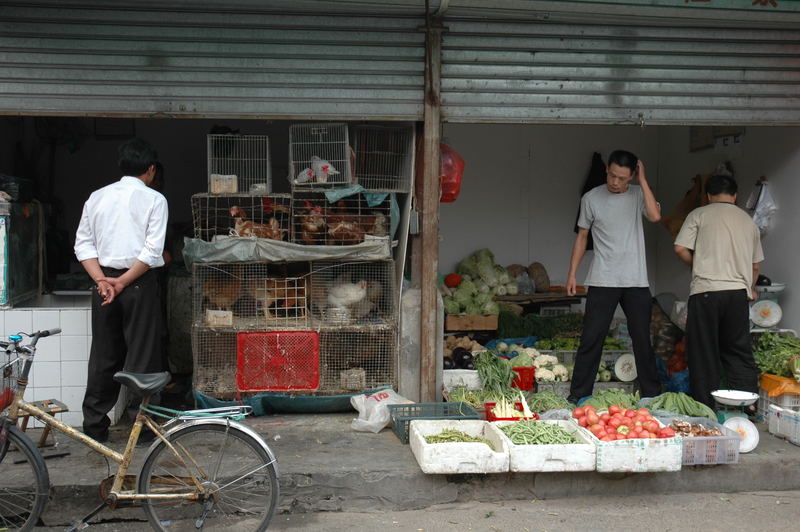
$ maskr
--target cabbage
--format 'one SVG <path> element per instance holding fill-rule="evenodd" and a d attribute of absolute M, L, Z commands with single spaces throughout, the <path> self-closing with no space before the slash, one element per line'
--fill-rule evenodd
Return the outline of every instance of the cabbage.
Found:
<path fill-rule="evenodd" d="M 506 290 L 508 295 L 517 295 L 519 291 L 517 283 L 513 282 L 511 282 L 505 285 Z"/>
<path fill-rule="evenodd" d="M 486 315 L 498 315 L 500 310 L 497 303 L 493 301 L 490 301 L 482 305 L 481 314 Z"/>
<path fill-rule="evenodd" d="M 443 299 L 445 313 L 452 315 L 461 313 L 461 306 L 458 301 L 456 301 L 453 297 L 449 296 L 445 296 Z"/>
<path fill-rule="evenodd" d="M 459 285 L 457 289 L 466 291 L 468 294 L 472 295 L 477 294 L 478 290 L 475 284 L 471 281 L 464 281 L 462 277 L 462 281 Z"/>
<path fill-rule="evenodd" d="M 478 262 L 477 267 L 478 271 L 481 278 L 485 283 L 491 287 L 497 286 L 498 281 L 495 269 L 491 263 L 483 262 Z"/>
<path fill-rule="evenodd" d="M 533 358 L 526 352 L 522 351 L 518 356 L 514 357 L 512 361 L 513 362 L 513 366 L 518 367 L 528 367 L 533 366 Z"/>
<path fill-rule="evenodd" d="M 479 273 L 477 269 L 477 259 L 473 256 L 471 256 L 466 258 L 459 262 L 456 268 L 456 272 L 462 275 L 462 280 L 466 274 L 472 279 L 475 279 L 479 277 Z"/>
<path fill-rule="evenodd" d="M 479 292 L 478 294 L 474 296 L 474 300 L 477 304 L 482 305 L 484 305 L 492 301 L 492 296 L 487 292 Z"/>
<path fill-rule="evenodd" d="M 487 248 L 485 248 L 475 252 L 473 255 L 477 261 L 482 262 L 487 262 L 493 264 L 495 261 L 495 257 L 491 251 Z"/>
<path fill-rule="evenodd" d="M 472 315 L 476 315 L 481 314 L 481 308 L 475 303 L 471 301 L 465 305 L 464 313 Z"/>
<path fill-rule="evenodd" d="M 510 282 L 510 277 L 507 270 L 501 266 L 495 264 L 495 269 L 497 276 L 499 284 L 506 284 Z"/>
<path fill-rule="evenodd" d="M 492 290 L 491 289 L 487 284 L 480 280 L 475 283 L 479 293 L 485 293 L 491 295 Z"/>
<path fill-rule="evenodd" d="M 453 293 L 454 300 L 458 302 L 462 307 L 472 302 L 472 294 L 467 290 L 459 286 Z"/>
<path fill-rule="evenodd" d="M 507 294 L 507 290 L 505 285 L 498 285 L 496 288 L 496 294 L 500 296 L 508 295 Z"/>

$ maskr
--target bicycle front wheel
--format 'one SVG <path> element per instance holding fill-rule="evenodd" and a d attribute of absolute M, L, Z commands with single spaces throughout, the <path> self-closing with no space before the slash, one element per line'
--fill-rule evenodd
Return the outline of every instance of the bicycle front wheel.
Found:
<path fill-rule="evenodd" d="M 49 477 L 46 465 L 40 453 L 31 440 L 14 426 L 9 426 L 6 441 L 0 444 L 0 530 L 13 530 L 30 531 L 36 526 L 48 500 L 49 488 Z"/>
<path fill-rule="evenodd" d="M 146 457 L 139 476 L 138 489 L 140 494 L 200 494 L 199 500 L 191 501 L 183 499 L 157 500 L 145 500 L 142 505 L 154 530 L 174 531 L 202 529 L 216 531 L 262 531 L 266 529 L 276 509 L 279 493 L 277 474 L 274 460 L 261 444 L 243 430 L 224 424 L 199 423 L 182 428 L 169 435 L 168 439 L 174 448 L 175 452 L 162 442 L 153 447 Z M 199 490 L 193 479 L 203 487 Z"/>

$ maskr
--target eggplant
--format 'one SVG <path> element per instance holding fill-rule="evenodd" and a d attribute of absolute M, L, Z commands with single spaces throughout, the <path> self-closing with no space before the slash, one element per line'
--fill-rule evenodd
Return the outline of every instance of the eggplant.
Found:
<path fill-rule="evenodd" d="M 757 286 L 771 286 L 771 279 L 766 276 L 762 274 L 758 276 L 756 283 Z"/>
<path fill-rule="evenodd" d="M 470 361 L 463 366 L 462 369 L 473 370 L 475 369 L 474 363 L 471 361 Z"/>
<path fill-rule="evenodd" d="M 444 363 L 443 368 L 446 370 L 450 369 L 454 369 L 456 368 L 456 364 L 452 357 L 444 357 L 443 360 Z"/>
<path fill-rule="evenodd" d="M 455 351 L 453 356 L 457 366 L 463 369 L 473 369 L 475 368 L 467 368 L 466 365 L 472 365 L 473 361 L 473 357 L 471 353 L 465 349 L 457 353 Z"/>

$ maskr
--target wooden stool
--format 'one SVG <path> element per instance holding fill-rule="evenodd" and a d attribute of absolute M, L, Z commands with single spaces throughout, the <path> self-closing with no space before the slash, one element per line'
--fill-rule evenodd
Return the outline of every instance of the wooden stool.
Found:
<path fill-rule="evenodd" d="M 63 403 L 55 399 L 49 399 L 32 402 L 34 406 L 52 415 L 69 411 L 67 406 Z M 56 443 L 47 444 L 47 439 L 51 432 L 51 427 L 45 424 L 44 428 L 38 443 L 39 447 L 51 446 Z M 26 431 L 30 415 L 25 412 L 20 412 L 19 418 L 20 424 L 20 428 L 23 432 Z"/>

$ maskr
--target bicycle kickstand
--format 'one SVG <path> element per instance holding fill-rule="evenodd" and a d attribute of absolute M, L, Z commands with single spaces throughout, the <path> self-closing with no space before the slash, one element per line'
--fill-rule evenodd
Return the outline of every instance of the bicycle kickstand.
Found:
<path fill-rule="evenodd" d="M 75 522 L 66 532 L 74 532 L 90 527 L 88 521 L 109 505 L 108 499 L 106 500 L 79 521 Z"/>

